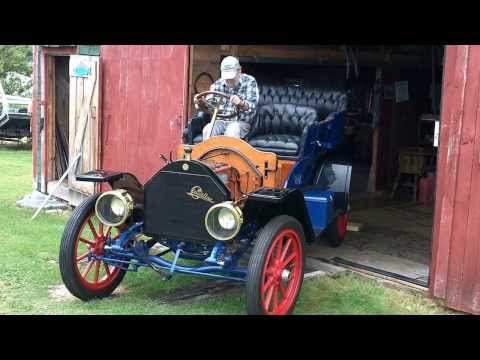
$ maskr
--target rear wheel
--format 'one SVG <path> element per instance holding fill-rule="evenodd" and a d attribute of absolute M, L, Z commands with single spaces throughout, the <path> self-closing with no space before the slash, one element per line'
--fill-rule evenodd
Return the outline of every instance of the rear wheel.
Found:
<path fill-rule="evenodd" d="M 303 281 L 305 257 L 304 250 L 304 232 L 300 223 L 292 217 L 283 215 L 275 218 L 265 225 L 258 235 L 249 263 L 248 268 L 246 287 L 247 307 L 248 314 L 257 315 L 283 315 L 290 314 L 293 310 Z"/>
<path fill-rule="evenodd" d="M 325 235 L 327 239 L 329 245 L 333 247 L 338 247 L 344 242 L 348 220 L 348 216 L 345 212 L 345 214 L 339 214 L 332 223 L 331 222 L 325 230 Z"/>
<path fill-rule="evenodd" d="M 98 195 L 89 198 L 76 208 L 66 226 L 61 242 L 59 261 L 61 275 L 67 289 L 75 296 L 85 301 L 97 298 L 107 297 L 112 293 L 122 280 L 126 271 L 91 257 L 93 255 L 103 255 L 105 245 L 107 238 L 117 239 L 120 235 L 120 229 L 106 226 L 99 221 L 95 214 L 94 208 Z"/>

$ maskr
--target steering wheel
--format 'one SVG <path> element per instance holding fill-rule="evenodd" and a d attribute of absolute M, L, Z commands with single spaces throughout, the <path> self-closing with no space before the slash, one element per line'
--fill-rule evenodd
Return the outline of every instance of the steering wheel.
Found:
<path fill-rule="evenodd" d="M 194 98 L 198 103 L 201 110 L 209 114 L 214 114 L 216 110 L 216 117 L 224 119 L 232 118 L 238 115 L 238 108 L 235 106 L 233 110 L 220 109 L 220 106 L 228 104 L 230 100 L 231 96 L 221 92 L 211 91 L 205 91 L 194 96 Z M 206 97 L 212 95 L 208 98 Z"/>

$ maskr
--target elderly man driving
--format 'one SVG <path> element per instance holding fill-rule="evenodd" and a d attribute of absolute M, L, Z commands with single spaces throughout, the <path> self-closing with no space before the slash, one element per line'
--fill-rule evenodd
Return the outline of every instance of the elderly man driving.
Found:
<path fill-rule="evenodd" d="M 222 135 L 240 138 L 244 138 L 250 130 L 255 113 L 259 98 L 259 92 L 256 80 L 253 76 L 242 73 L 240 64 L 237 58 L 231 56 L 224 58 L 221 64 L 221 78 L 211 85 L 210 91 L 221 92 L 231 96 L 230 102 L 220 107 L 220 109 L 230 111 L 234 110 L 234 106 L 238 108 L 238 115 L 232 119 L 228 120 L 217 119 L 212 131 L 212 123 L 207 124 L 203 129 L 203 141 L 210 137 Z"/>

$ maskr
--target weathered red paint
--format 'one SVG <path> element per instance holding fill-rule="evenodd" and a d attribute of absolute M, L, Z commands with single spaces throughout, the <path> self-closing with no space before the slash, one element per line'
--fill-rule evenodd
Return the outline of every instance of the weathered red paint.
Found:
<path fill-rule="evenodd" d="M 479 251 L 480 213 L 478 206 L 480 198 L 480 125 L 479 121 L 480 79 L 480 46 L 448 46 L 446 52 L 444 75 L 443 98 L 441 118 L 441 131 L 439 151 L 432 259 L 430 273 L 430 291 L 433 296 L 444 299 L 447 305 L 458 310 L 474 313 L 480 313 L 480 255 Z"/>
<path fill-rule="evenodd" d="M 101 169 L 128 171 L 135 174 L 144 184 L 164 163 L 159 156 L 163 153 L 167 158 L 171 152 L 174 159 L 176 148 L 180 142 L 185 120 L 186 98 L 188 83 L 188 45 L 160 45 L 155 46 L 101 46 L 102 96 L 102 119 L 101 136 L 102 142 Z"/>

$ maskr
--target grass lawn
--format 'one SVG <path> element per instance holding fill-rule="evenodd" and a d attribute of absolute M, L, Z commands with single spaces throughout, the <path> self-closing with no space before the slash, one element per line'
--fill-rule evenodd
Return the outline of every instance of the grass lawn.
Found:
<path fill-rule="evenodd" d="M 170 304 L 160 303 L 159 298 L 176 289 L 199 282 L 210 281 L 206 279 L 184 275 L 177 275 L 167 282 L 161 281 L 160 276 L 147 268 L 136 273 L 127 273 L 122 285 L 123 291 L 111 298 L 84 303 L 77 299 L 55 295 L 55 290 L 62 292 L 62 283 L 57 262 L 61 235 L 68 215 L 52 215 L 42 214 L 33 221 L 29 220 L 33 213 L 33 209 L 20 209 L 15 206 L 15 201 L 32 190 L 31 159 L 31 151 L 6 149 L 0 147 L 0 314 L 245 314 L 245 298 L 234 293 L 226 294 L 212 299 Z M 388 288 L 370 280 L 348 273 L 337 278 L 324 277 L 305 281 L 294 314 L 443 314 L 451 313 L 430 299 L 416 293 Z"/>

